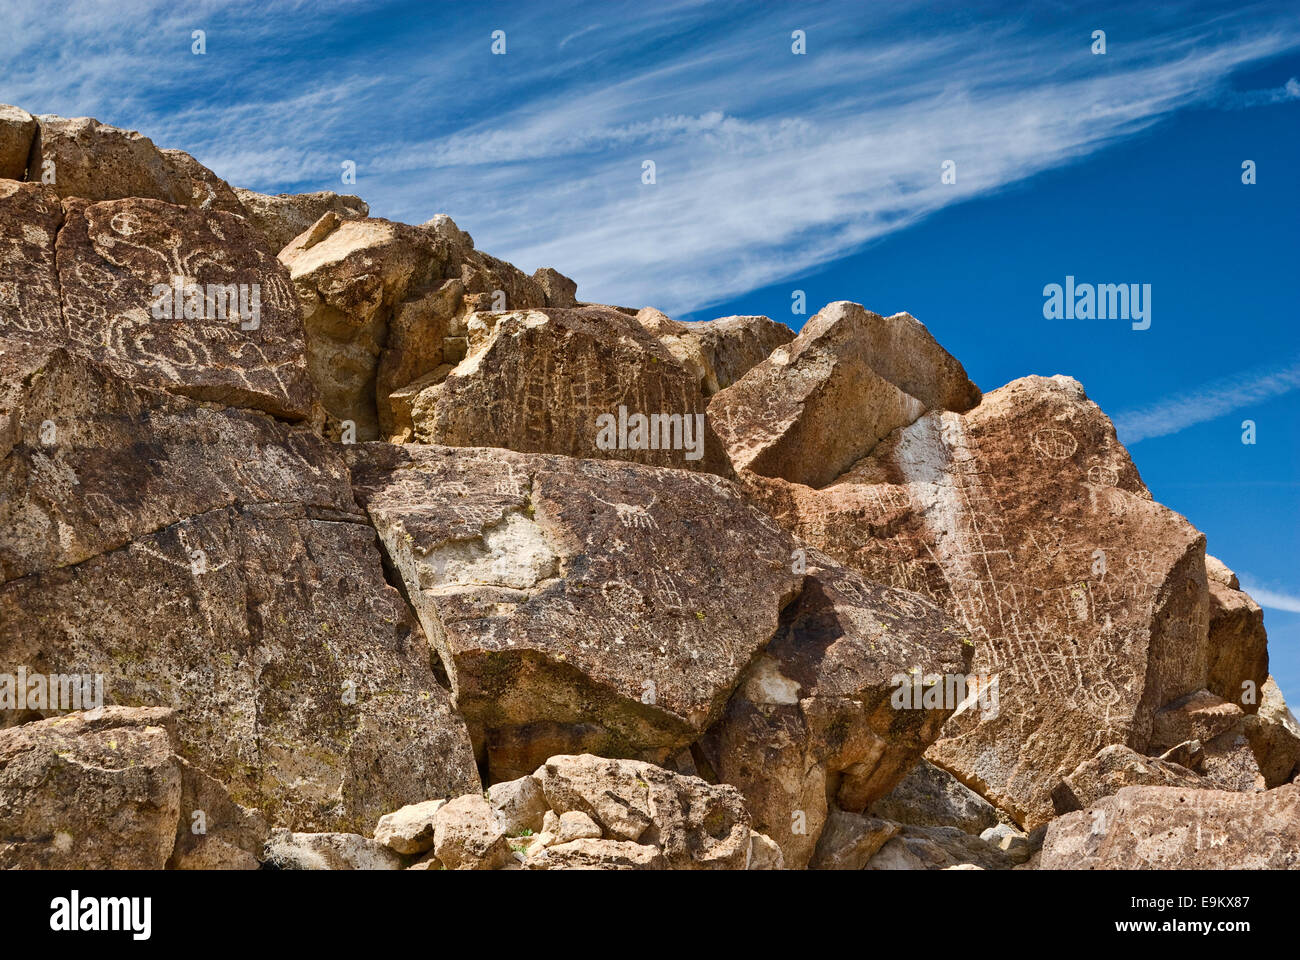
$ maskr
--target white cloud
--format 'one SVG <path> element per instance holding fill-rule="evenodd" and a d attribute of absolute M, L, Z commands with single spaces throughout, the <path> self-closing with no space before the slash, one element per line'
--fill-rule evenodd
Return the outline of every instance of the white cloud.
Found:
<path fill-rule="evenodd" d="M 1262 607 L 1292 613 L 1300 613 L 1300 596 L 1261 587 L 1247 582 L 1245 578 L 1241 578 L 1242 588 L 1247 593 Z"/>

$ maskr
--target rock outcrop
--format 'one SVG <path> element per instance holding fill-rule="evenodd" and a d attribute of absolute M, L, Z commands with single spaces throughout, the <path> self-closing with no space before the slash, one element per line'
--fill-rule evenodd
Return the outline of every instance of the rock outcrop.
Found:
<path fill-rule="evenodd" d="M 368 218 L 369 206 L 359 197 L 324 191 L 312 193 L 267 195 L 236 187 L 235 193 L 247 217 L 263 236 L 271 250 L 278 253 L 327 214 L 333 214 L 343 220 Z"/>
<path fill-rule="evenodd" d="M 649 332 L 660 341 L 678 363 L 695 376 L 706 398 L 733 384 L 752 368 L 769 357 L 777 348 L 789 343 L 796 336 L 791 329 L 764 316 L 731 316 L 708 321 L 686 323 L 673 320 L 654 308 L 647 307 L 636 314 L 636 320 Z"/>
<path fill-rule="evenodd" d="M 0 104 L 0 179 L 21 180 L 25 179 L 32 144 L 38 129 L 38 124 L 34 117 L 22 109 L 4 104 Z"/>

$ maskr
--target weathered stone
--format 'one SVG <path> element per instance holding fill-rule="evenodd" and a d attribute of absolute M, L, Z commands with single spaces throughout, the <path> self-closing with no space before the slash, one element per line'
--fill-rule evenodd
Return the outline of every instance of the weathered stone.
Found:
<path fill-rule="evenodd" d="M 456 798 L 439 808 L 434 818 L 434 854 L 442 865 L 451 870 L 488 870 L 500 868 L 513 858 L 506 833 L 494 810 L 481 794 L 470 794 Z"/>
<path fill-rule="evenodd" d="M 915 765 L 890 793 L 876 801 L 869 807 L 872 816 L 902 823 L 920 826 L 952 826 L 977 835 L 998 823 L 997 809 L 946 771 L 923 759 Z"/>
<path fill-rule="evenodd" d="M 750 818 L 739 792 L 727 784 L 711 785 L 698 778 L 674 774 L 648 763 L 583 756 L 553 756 L 535 772 L 551 808 L 562 815 L 575 809 L 586 814 L 600 826 L 607 838 L 652 846 L 661 852 L 664 865 L 671 869 L 745 869 L 749 860 L 751 829 Z"/>
<path fill-rule="evenodd" d="M 410 404 L 414 439 L 422 443 L 494 447 L 725 473 L 729 472 L 722 446 L 709 423 L 699 385 L 662 345 L 634 320 L 610 308 L 588 307 L 571 309 L 538 309 L 505 313 L 478 313 L 468 317 L 468 355 L 437 382 L 426 385 Z"/>
<path fill-rule="evenodd" d="M 1267 635 L 1263 623 L 1263 611 L 1247 593 L 1240 591 L 1236 575 L 1216 558 L 1207 555 L 1206 564 L 1210 603 L 1209 636 L 1208 642 L 1209 658 L 1208 689 L 1228 702 L 1240 705 L 1246 713 L 1255 713 L 1259 702 L 1258 691 L 1263 687 L 1268 677 Z"/>
<path fill-rule="evenodd" d="M 295 833 L 277 829 L 268 842 L 264 856 L 267 866 L 279 870 L 398 870 L 404 867 L 402 858 L 376 841 L 359 835 L 346 833 Z"/>
<path fill-rule="evenodd" d="M 859 812 L 890 791 L 936 737 L 958 702 L 924 708 L 920 694 L 901 703 L 895 694 L 925 677 L 966 677 L 970 653 L 957 627 L 940 609 L 918 596 L 877 584 L 813 555 L 799 600 L 783 610 L 779 630 L 746 672 L 723 717 L 697 745 L 718 779 L 740 787 L 758 829 L 781 845 L 786 865 L 801 870 L 813 855 L 831 798 L 843 809 Z"/>
<path fill-rule="evenodd" d="M 1164 751 L 1186 741 L 1199 740 L 1204 746 L 1222 734 L 1240 726 L 1244 714 L 1243 709 L 1204 689 L 1191 692 L 1165 705 L 1154 715 L 1149 744 L 1149 751 Z"/>
<path fill-rule="evenodd" d="M 290 242 L 313 226 L 325 213 L 333 213 L 343 220 L 365 218 L 369 216 L 369 206 L 359 196 L 341 195 L 328 191 L 300 194 L 286 194 L 268 195 L 236 187 L 235 193 L 247 217 L 265 238 L 270 249 L 277 253 L 285 248 Z"/>
<path fill-rule="evenodd" d="M 717 718 L 746 665 L 773 635 L 780 612 L 803 580 L 790 570 L 791 542 L 766 516 L 744 502 L 730 482 L 703 474 L 495 450 L 366 444 L 348 448 L 357 490 L 445 667 L 460 711 L 486 742 L 491 780 L 522 775 L 559 749 L 662 759 L 693 741 Z"/>
<path fill-rule="evenodd" d="M 1093 758 L 1082 763 L 1053 790 L 1052 796 L 1055 812 L 1061 814 L 1090 807 L 1103 797 L 1113 795 L 1124 787 L 1137 785 L 1200 788 L 1210 786 L 1203 779 L 1187 768 L 1163 760 L 1146 757 L 1120 744 L 1114 744 L 1104 748 Z"/>
<path fill-rule="evenodd" d="M 779 845 L 773 840 L 765 835 L 751 830 L 751 838 L 748 870 L 781 870 L 785 869 L 784 859 Z"/>
<path fill-rule="evenodd" d="M 0 730 L 0 869 L 162 869 L 172 852 L 180 812 L 181 770 L 174 753 L 174 737 L 169 710 L 112 707 L 57 717 Z"/>
<path fill-rule="evenodd" d="M 1008 858 L 1015 864 L 1024 864 L 1036 850 L 1031 836 L 1005 823 L 1000 823 L 981 832 L 979 836 L 982 841 L 1007 854 Z M 1042 837 L 1038 837 L 1040 846 Z M 1039 830 L 1045 832 L 1044 828 Z"/>
<path fill-rule="evenodd" d="M 1261 695 L 1257 713 L 1245 721 L 1245 731 L 1267 787 L 1272 788 L 1292 781 L 1300 772 L 1300 725 L 1288 707 L 1274 679 L 1270 675 L 1261 689 Z"/>
<path fill-rule="evenodd" d="M 789 327 L 764 316 L 731 316 L 708 321 L 686 323 L 673 320 L 654 308 L 647 307 L 637 314 L 636 320 L 662 343 L 676 361 L 696 378 L 705 397 L 709 397 L 739 380 L 749 370 L 770 356 L 775 349 L 788 343 L 796 336 Z"/>
<path fill-rule="evenodd" d="M 55 258 L 56 237 L 63 222 L 63 210 L 58 196 L 49 187 L 0 179 L 0 336 L 30 342 L 55 344 L 67 338 L 61 312 L 58 275 Z"/>
<path fill-rule="evenodd" d="M 31 179 L 49 182 L 61 197 L 82 199 L 92 202 L 139 198 L 243 216 L 244 211 L 230 186 L 188 154 L 178 150 L 159 150 L 150 139 L 138 133 L 111 127 L 91 118 L 65 118 L 42 114 L 31 160 Z"/>
<path fill-rule="evenodd" d="M 1087 809 L 1055 819 L 1048 827 L 1041 864 L 1042 869 L 1292 869 L 1300 867 L 1300 787 L 1288 785 L 1264 792 L 1248 793 L 1147 786 L 1127 787 Z"/>
<path fill-rule="evenodd" d="M 957 868 L 995 870 L 1011 869 L 1017 862 L 1010 854 L 981 839 L 954 827 L 922 827 L 904 825 L 899 834 L 885 844 L 876 855 L 869 860 L 864 869 L 871 870 L 933 870 Z"/>
<path fill-rule="evenodd" d="M 493 784 L 488 790 L 488 800 L 496 812 L 507 835 L 514 837 L 526 831 L 540 831 L 543 827 L 544 815 L 548 812 L 544 794 L 538 781 L 529 775 L 514 780 Z"/>
<path fill-rule="evenodd" d="M 628 841 L 592 839 L 583 839 L 547 846 L 525 861 L 526 869 L 537 870 L 575 869 L 594 870 L 630 870 L 665 869 L 665 863 L 658 849 L 653 846 Z"/>
<path fill-rule="evenodd" d="M 546 288 L 511 265 L 476 251 L 471 237 L 442 215 L 419 227 L 373 218 L 347 220 L 329 212 L 281 251 L 280 259 L 288 268 L 300 301 L 307 342 L 307 365 L 321 392 L 329 430 L 337 436 L 345 420 L 353 422 L 356 440 L 410 438 L 409 397 L 397 404 L 397 420 L 390 395 L 427 376 L 441 375 L 463 356 L 467 317 L 477 309 L 510 309 L 547 306 Z"/>
<path fill-rule="evenodd" d="M 1212 789 L 1243 791 L 1261 791 L 1266 789 L 1266 781 L 1247 734 L 1246 725 L 1250 718 L 1246 717 L 1231 729 L 1204 743 L 1203 785 Z"/>
<path fill-rule="evenodd" d="M 401 855 L 414 855 L 430 850 L 434 844 L 435 815 L 447 801 L 443 798 L 408 805 L 381 817 L 375 829 L 374 840 Z"/>
<path fill-rule="evenodd" d="M 808 868 L 820 870 L 860 870 L 891 839 L 902 829 L 901 824 L 831 808 Z"/>
<path fill-rule="evenodd" d="M 556 838 L 556 843 L 566 843 L 574 840 L 591 839 L 599 839 L 602 835 L 602 830 L 589 815 L 580 811 L 574 810 L 562 813 L 559 817 L 559 822 Z"/>
<path fill-rule="evenodd" d="M 32 144 L 38 129 L 37 121 L 31 115 L 17 107 L 0 103 L 0 179 L 24 180 Z"/>
<path fill-rule="evenodd" d="M 168 866 L 172 869 L 196 870 L 217 869 L 258 869 L 258 856 L 263 853 L 270 828 L 260 811 L 244 807 L 231 800 L 223 784 L 204 773 L 192 764 L 178 757 L 182 773 L 182 791 L 176 840 Z"/>
<path fill-rule="evenodd" d="M 733 467 L 816 487 L 829 483 L 865 455 L 892 430 L 910 424 L 929 409 L 966 410 L 978 403 L 981 395 L 958 362 L 943 350 L 921 324 L 905 313 L 885 318 L 842 300 L 829 305 L 809 321 L 791 343 L 778 349 L 729 387 L 713 396 L 709 404 L 710 421 L 725 445 Z"/>
<path fill-rule="evenodd" d="M 1052 818 L 1050 792 L 1062 778 L 1109 743 L 1123 743 L 1142 753 L 1162 747 L 1150 742 L 1153 713 L 1166 703 L 1204 686 L 1207 669 L 1208 598 L 1203 561 L 1204 537 L 1177 514 L 1153 503 L 1108 420 L 1069 377 L 1029 377 L 990 393 L 967 415 L 933 412 L 895 433 L 832 485 L 816 491 L 775 480 L 748 477 L 748 491 L 797 536 L 873 579 L 923 594 L 953 613 L 975 640 L 974 674 L 996 679 L 1000 711 L 966 711 L 951 720 L 926 756 L 1030 829 Z"/>
<path fill-rule="evenodd" d="M 1199 740 L 1193 739 L 1179 744 L 1160 754 L 1157 759 L 1183 767 L 1196 773 L 1204 773 L 1205 753 L 1203 745 Z"/>

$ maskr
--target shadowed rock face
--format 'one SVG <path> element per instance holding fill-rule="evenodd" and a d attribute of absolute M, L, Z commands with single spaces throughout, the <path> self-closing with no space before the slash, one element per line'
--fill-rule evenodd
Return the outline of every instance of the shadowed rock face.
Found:
<path fill-rule="evenodd" d="M 493 780 L 518 776 L 567 743 L 616 756 L 665 755 L 693 741 L 718 715 L 741 673 L 774 633 L 780 609 L 794 596 L 803 578 L 790 570 L 791 542 L 767 517 L 743 502 L 730 482 L 709 475 L 496 450 L 368 444 L 349 449 L 356 489 L 445 665 L 459 708 L 486 743 Z"/>
<path fill-rule="evenodd" d="M 708 321 L 686 323 L 673 320 L 654 308 L 647 307 L 637 314 L 636 320 L 663 344 L 676 361 L 696 377 L 704 395 L 708 397 L 730 386 L 756 365 L 769 357 L 774 350 L 792 340 L 795 334 L 789 327 L 764 316 L 731 316 Z"/>
<path fill-rule="evenodd" d="M 440 382 L 424 389 L 412 402 L 414 437 L 420 442 L 459 446 L 497 446 L 524 452 L 555 453 L 578 457 L 621 460 L 664 467 L 730 473 L 723 449 L 709 422 L 698 383 L 634 320 L 611 308 L 590 306 L 573 309 L 542 309 L 503 314 L 476 314 L 469 319 L 469 354 Z M 627 429 L 620 430 L 620 406 L 624 409 Z M 656 417 L 639 427 L 633 417 Z"/>
<path fill-rule="evenodd" d="M 230 186 L 188 154 L 178 150 L 161 150 L 141 134 L 108 126 L 90 118 L 65 118 L 42 114 L 30 163 L 29 180 L 49 182 L 61 197 L 78 198 L 93 202 L 131 198 L 146 198 L 199 209 L 241 215 L 245 212 Z"/>
<path fill-rule="evenodd" d="M 1300 787 L 1289 785 L 1265 792 L 1246 793 L 1166 787 L 1130 786 L 1084 810 L 1059 817 L 1048 828 L 1041 861 L 1042 869 L 1293 869 L 1300 866 Z"/>
<path fill-rule="evenodd" d="M 829 483 L 889 434 L 934 408 L 964 411 L 979 402 L 980 394 L 959 363 L 938 345 L 922 325 L 906 313 L 884 318 L 850 302 L 833 302 L 808 322 L 798 336 L 710 400 L 709 414 L 735 468 L 816 487 Z"/>
<path fill-rule="evenodd" d="M 170 711 L 164 709 L 111 707 L 94 714 L 79 713 L 0 730 L 0 869 L 162 869 L 172 852 L 182 795 L 182 770 L 173 750 Z"/>
<path fill-rule="evenodd" d="M 894 434 L 835 483 L 819 491 L 755 478 L 747 486 L 796 534 L 871 578 L 922 594 L 951 610 L 976 642 L 974 673 L 998 677 L 1001 711 L 994 717 L 972 711 L 952 720 L 927 756 L 1032 829 L 1052 816 L 1050 793 L 1060 779 L 1111 742 L 1145 751 L 1155 710 L 1206 682 L 1208 607 L 1202 536 L 1177 514 L 1153 503 L 1107 419 L 1071 379 L 1030 377 L 993 392 L 967 415 L 933 412 Z"/>
<path fill-rule="evenodd" d="M 265 809 L 277 824 L 324 828 L 371 821 L 392 804 L 474 789 L 478 782 L 466 729 L 432 674 L 428 644 L 397 591 L 385 583 L 375 534 L 352 499 L 345 466 L 322 440 L 257 414 L 211 408 L 121 381 L 82 356 L 25 347 L 0 353 L 0 436 L 6 438 L 0 462 L 0 552 L 7 581 L 0 589 L 0 662 L 41 673 L 102 674 L 107 704 L 175 707 L 181 755 L 229 787 L 236 802 Z M 5 711 L 5 724 L 23 719 Z"/>
<path fill-rule="evenodd" d="M 38 128 L 37 121 L 25 111 L 10 105 L 0 104 L 0 179 L 20 180 L 24 178 L 33 140 Z"/>
<path fill-rule="evenodd" d="M 1206 563 L 1210 603 L 1209 640 L 1209 672 L 1207 689 L 1228 701 L 1239 704 L 1246 713 L 1255 713 L 1259 708 L 1259 692 L 1268 678 L 1268 664 L 1267 637 L 1263 622 L 1263 611 L 1248 594 L 1241 591 L 1236 575 L 1216 558 L 1207 555 Z"/>
<path fill-rule="evenodd" d="M 746 672 L 723 717 L 700 742 L 700 752 L 719 779 L 739 785 L 756 820 L 756 828 L 780 844 L 787 866 L 803 868 L 813 855 L 831 800 L 840 808 L 859 812 L 890 791 L 933 741 L 957 702 L 926 709 L 919 697 L 901 707 L 894 695 L 900 687 L 924 676 L 965 677 L 970 654 L 957 627 L 940 609 L 917 596 L 867 581 L 853 571 L 832 565 L 811 568 L 798 600 L 785 610 L 773 639 Z"/>

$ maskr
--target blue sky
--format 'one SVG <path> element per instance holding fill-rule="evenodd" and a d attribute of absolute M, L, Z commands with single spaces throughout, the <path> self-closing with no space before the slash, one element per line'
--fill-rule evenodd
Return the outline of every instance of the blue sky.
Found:
<path fill-rule="evenodd" d="M 486 250 L 529 270 L 549 264 L 576 278 L 583 299 L 659 308 L 682 319 L 762 312 L 798 327 L 790 291 L 806 290 L 810 314 L 829 300 L 853 299 L 883 314 L 905 309 L 922 320 L 987 391 L 1025 374 L 1073 374 L 1112 417 L 1157 500 L 1187 515 L 1266 609 L 1273 669 L 1290 701 L 1300 703 L 1300 576 L 1294 558 L 1300 527 L 1300 338 L 1297 334 L 1296 244 L 1300 221 L 1300 21 L 1294 3 L 1037 4 L 801 3 L 335 3 L 177 4 L 136 1 L 67 4 L 8 0 L 0 43 L 0 100 L 37 112 L 93 116 L 191 152 L 232 183 L 269 192 L 331 189 L 363 195 L 376 215 L 415 223 L 446 212 Z M 1044 320 L 1042 288 L 1069 275 L 1084 281 L 1152 284 L 1152 328 L 1136 332 L 1123 320 Z M 355 188 L 339 182 L 345 160 L 358 164 Z M 1242 420 L 1256 421 L 1257 444 L 1241 444 Z M 491 55 L 492 31 L 506 31 L 506 55 Z M 1242 161 L 1255 160 L 1258 183 L 1241 184 Z M 806 31 L 807 55 L 791 54 L 794 29 Z M 1092 31 L 1106 31 L 1107 54 L 1092 55 Z M 194 29 L 206 31 L 206 55 L 190 52 Z M 939 182 L 944 160 L 956 163 L 957 183 Z M 642 184 L 643 161 L 654 160 L 657 183 Z"/>

